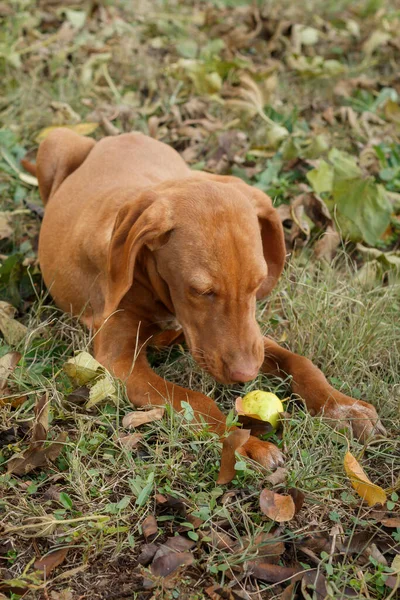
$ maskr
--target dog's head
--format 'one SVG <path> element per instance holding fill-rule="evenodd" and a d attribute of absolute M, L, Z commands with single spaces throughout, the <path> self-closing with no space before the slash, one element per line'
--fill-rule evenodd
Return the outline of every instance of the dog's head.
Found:
<path fill-rule="evenodd" d="M 164 184 L 154 191 L 143 193 L 140 198 L 123 206 L 118 215 L 111 240 L 109 255 L 109 283 L 105 311 L 107 315 L 115 310 L 133 283 L 135 264 L 140 251 L 151 276 L 151 280 L 165 302 L 174 312 L 182 327 L 191 352 L 199 364 L 218 380 L 224 383 L 249 381 L 256 376 L 264 357 L 263 340 L 255 318 L 256 299 L 265 297 L 275 285 L 283 268 L 285 257 L 285 251 L 282 227 L 268 196 L 244 184 L 224 183 L 194 177 L 175 183 Z"/>

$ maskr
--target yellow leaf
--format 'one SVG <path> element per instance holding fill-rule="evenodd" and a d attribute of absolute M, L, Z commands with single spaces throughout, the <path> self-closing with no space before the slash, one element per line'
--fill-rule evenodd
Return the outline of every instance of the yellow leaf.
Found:
<path fill-rule="evenodd" d="M 110 399 L 115 400 L 116 396 L 116 388 L 108 374 L 97 381 L 91 388 L 89 394 L 89 399 L 86 405 L 87 410 L 107 398 L 112 398 Z"/>
<path fill-rule="evenodd" d="M 70 359 L 64 364 L 63 369 L 72 380 L 76 381 L 77 385 L 81 386 L 95 378 L 99 375 L 99 369 L 101 369 L 101 364 L 97 361 L 87 352 L 81 352 L 74 357 Z"/>
<path fill-rule="evenodd" d="M 61 127 L 66 128 L 80 135 L 87 136 L 94 132 L 98 127 L 100 123 L 94 122 L 90 122 L 86 123 L 80 123 L 73 125 L 56 125 L 47 127 L 41 130 L 38 134 L 35 140 L 38 143 L 42 142 L 49 134 L 53 130 Z"/>
<path fill-rule="evenodd" d="M 367 502 L 369 506 L 372 506 L 379 503 L 384 504 L 387 499 L 385 491 L 380 486 L 376 485 L 371 482 L 358 462 L 350 452 L 347 452 L 344 459 L 344 466 L 346 473 L 350 480 L 353 487 L 361 498 Z"/>

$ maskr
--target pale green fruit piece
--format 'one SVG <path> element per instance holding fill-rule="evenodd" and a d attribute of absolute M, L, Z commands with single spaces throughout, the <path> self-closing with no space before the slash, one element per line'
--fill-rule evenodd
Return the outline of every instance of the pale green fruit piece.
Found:
<path fill-rule="evenodd" d="M 262 420 L 270 423 L 275 429 L 278 425 L 279 419 L 279 413 L 284 411 L 283 405 L 279 398 L 274 394 L 269 392 L 265 392 L 261 390 L 255 390 L 245 395 L 242 401 L 242 405 L 243 411 L 247 414 L 257 415 Z"/>

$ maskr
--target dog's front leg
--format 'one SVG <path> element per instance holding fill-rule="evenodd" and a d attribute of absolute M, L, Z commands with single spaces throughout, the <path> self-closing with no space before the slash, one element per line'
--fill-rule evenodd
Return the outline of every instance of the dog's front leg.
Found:
<path fill-rule="evenodd" d="M 187 389 L 167 381 L 160 377 L 150 368 L 144 350 L 138 355 L 126 381 L 127 394 L 132 403 L 137 406 L 152 405 L 161 405 L 167 403 L 171 403 L 174 409 L 178 412 L 182 410 L 182 402 L 188 402 L 193 409 L 197 421 L 207 423 L 212 431 L 222 435 L 226 429 L 226 418 L 213 400 L 204 394 Z M 268 468 L 273 469 L 283 463 L 283 457 L 279 449 L 269 442 L 264 442 L 251 435 L 249 439 L 240 451 L 243 455 L 248 457 Z M 114 366 L 125 372 L 129 364 Z"/>
<path fill-rule="evenodd" d="M 261 372 L 273 375 L 284 377 L 288 375 L 292 377 L 291 383 L 292 391 L 303 400 L 312 415 L 323 415 L 330 419 L 335 425 L 351 427 L 356 437 L 363 441 L 375 433 L 385 433 L 375 408 L 369 403 L 349 397 L 335 389 L 330 385 L 323 374 L 309 359 L 293 353 L 283 348 L 270 338 L 264 337 L 265 357 Z"/>
<path fill-rule="evenodd" d="M 193 409 L 197 421 L 203 421 L 209 425 L 210 429 L 222 436 L 226 430 L 226 417 L 219 409 L 214 400 L 203 394 L 179 386 L 165 380 L 157 375 L 151 368 L 147 360 L 145 342 L 141 345 L 137 335 L 139 324 L 132 321 L 128 313 L 121 312 L 116 314 L 108 320 L 96 334 L 94 343 L 95 357 L 114 375 L 125 382 L 128 397 L 133 404 L 138 407 L 149 405 L 159 406 L 170 402 L 176 411 L 182 411 L 182 402 L 188 402 Z M 283 457 L 279 449 L 271 443 L 262 441 L 251 435 L 249 439 L 240 451 L 244 455 L 271 469 L 275 468 L 283 462 Z M 145 336 L 142 330 L 142 339 L 148 340 L 150 336 Z"/>

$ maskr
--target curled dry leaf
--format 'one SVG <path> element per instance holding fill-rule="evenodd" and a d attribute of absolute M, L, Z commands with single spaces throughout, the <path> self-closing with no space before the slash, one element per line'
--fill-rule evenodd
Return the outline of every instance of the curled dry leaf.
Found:
<path fill-rule="evenodd" d="M 225 438 L 223 442 L 220 471 L 217 480 L 217 484 L 227 484 L 234 478 L 236 473 L 235 468 L 235 464 L 236 460 L 235 456 L 235 452 L 247 442 L 250 436 L 250 430 L 246 430 L 236 429 Z"/>
<path fill-rule="evenodd" d="M 159 407 L 146 411 L 135 411 L 128 414 L 124 416 L 122 423 L 123 426 L 129 428 L 137 427 L 141 425 L 153 422 L 153 421 L 162 419 L 165 411 L 164 407 Z"/>
<path fill-rule="evenodd" d="M 400 528 L 400 517 L 394 517 L 392 518 L 386 518 L 381 520 L 382 525 L 389 528 Z"/>
<path fill-rule="evenodd" d="M 4 396 L 7 392 L 7 381 L 9 376 L 15 369 L 22 355 L 18 352 L 11 352 L 4 355 L 0 358 L 0 394 Z"/>
<path fill-rule="evenodd" d="M 34 410 L 36 418 L 32 428 L 31 439 L 31 444 L 36 443 L 36 447 L 42 446 L 46 439 L 49 425 L 49 411 L 50 405 L 47 394 L 43 394 L 40 398 L 37 399 Z"/>
<path fill-rule="evenodd" d="M 13 318 L 16 312 L 15 308 L 7 302 L 1 301 L 0 304 L 0 330 L 7 344 L 14 346 L 18 345 L 26 336 L 28 331 L 27 327 L 15 319 Z"/>
<path fill-rule="evenodd" d="M 266 477 L 266 481 L 268 481 L 271 485 L 276 486 L 274 485 L 284 484 L 286 481 L 287 473 L 287 469 L 283 467 L 278 467 L 273 473 Z"/>
<path fill-rule="evenodd" d="M 303 505 L 305 498 L 305 497 L 304 493 L 300 490 L 296 488 L 292 488 L 288 490 L 289 495 L 291 496 L 294 502 L 295 506 L 295 514 L 297 514 L 301 509 Z"/>
<path fill-rule="evenodd" d="M 0 240 L 11 238 L 13 234 L 13 230 L 10 223 L 10 214 L 6 212 L 0 212 Z"/>
<path fill-rule="evenodd" d="M 151 566 L 151 570 L 154 576 L 161 577 L 166 577 L 172 573 L 177 569 L 182 566 L 186 566 L 191 565 L 194 561 L 194 556 L 189 552 L 175 552 L 171 550 L 169 553 L 163 555 L 156 558 L 153 562 Z"/>
<path fill-rule="evenodd" d="M 293 567 L 283 567 L 279 565 L 263 562 L 254 563 L 256 562 L 248 562 L 248 568 L 251 574 L 256 578 L 269 583 L 278 583 L 289 580 L 293 578 L 297 580 L 302 577 L 298 574 L 304 569 L 300 569 Z"/>
<path fill-rule="evenodd" d="M 59 455 L 67 438 L 67 432 L 62 432 L 55 441 L 46 447 L 46 448 L 34 446 L 30 446 L 22 455 L 10 460 L 7 465 L 7 472 L 19 475 L 24 475 L 37 468 L 42 467 L 47 465 L 49 461 L 55 461 Z"/>
<path fill-rule="evenodd" d="M 154 540 L 158 533 L 158 527 L 156 519 L 154 515 L 150 515 L 142 522 L 142 531 L 145 538 L 148 543 Z"/>
<path fill-rule="evenodd" d="M 169 495 L 156 494 L 155 499 L 157 507 L 161 511 L 166 509 L 176 511 L 181 517 L 186 517 L 187 508 L 183 500 L 179 498 Z"/>
<path fill-rule="evenodd" d="M 43 571 L 43 577 L 47 579 L 51 572 L 64 562 L 69 550 L 69 546 L 62 548 L 54 550 L 47 554 L 43 557 L 35 561 L 34 565 L 34 569 L 38 570 Z"/>
<path fill-rule="evenodd" d="M 100 363 L 96 360 L 87 352 L 81 352 L 74 357 L 70 359 L 64 364 L 63 369 L 67 374 L 78 386 L 82 386 L 95 378 L 99 375 L 99 371 L 102 367 Z"/>
<path fill-rule="evenodd" d="M 154 543 L 149 543 L 151 544 L 146 544 L 141 547 L 141 550 L 138 559 L 139 564 L 146 566 L 152 561 L 158 549 L 158 545 Z"/>
<path fill-rule="evenodd" d="M 139 433 L 133 433 L 135 434 L 124 435 L 126 436 L 121 436 L 118 438 L 120 442 L 126 449 L 130 450 L 136 447 L 140 441 L 143 437 L 143 435 Z"/>
<path fill-rule="evenodd" d="M 173 537 L 169 537 L 164 544 L 171 549 L 177 552 L 185 552 L 191 550 L 195 545 L 194 541 L 179 535 Z"/>
<path fill-rule="evenodd" d="M 295 504 L 292 497 L 289 495 L 283 495 L 275 493 L 267 489 L 261 491 L 260 500 L 260 507 L 262 512 L 271 519 L 278 522 L 284 522 L 289 521 L 294 517 L 296 510 Z"/>
<path fill-rule="evenodd" d="M 324 600 L 327 598 L 328 592 L 326 580 L 322 572 L 318 569 L 309 569 L 303 576 L 301 582 L 301 589 L 305 598 L 310 597 L 315 598 L 315 600 Z"/>
<path fill-rule="evenodd" d="M 109 374 L 106 374 L 105 376 L 97 380 L 94 384 L 90 389 L 89 395 L 89 399 L 86 405 L 86 409 L 89 409 L 101 402 L 107 398 L 112 398 L 110 399 L 115 400 L 116 396 L 116 388 Z"/>
<path fill-rule="evenodd" d="M 353 487 L 361 498 L 367 502 L 369 506 L 373 506 L 378 503 L 383 504 L 385 503 L 387 499 L 385 491 L 379 486 L 372 483 L 367 476 L 361 466 L 355 458 L 350 452 L 347 452 L 344 459 L 344 466 L 346 473 L 350 480 Z"/>

